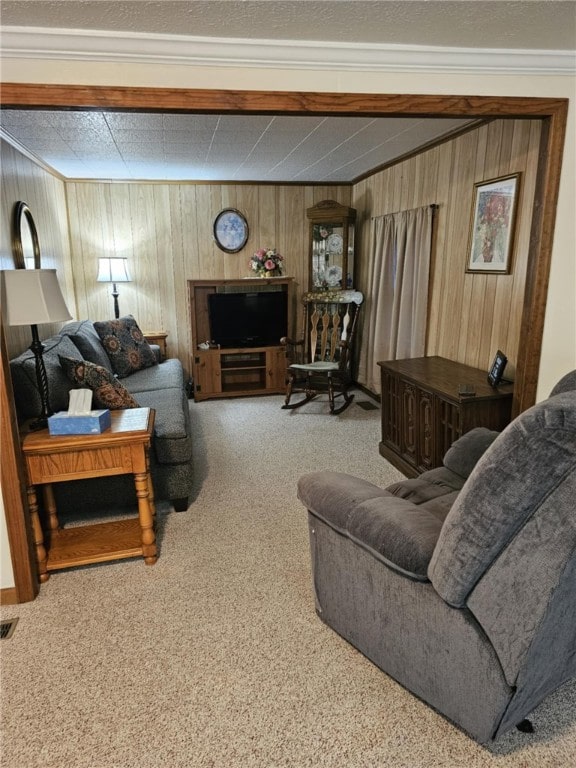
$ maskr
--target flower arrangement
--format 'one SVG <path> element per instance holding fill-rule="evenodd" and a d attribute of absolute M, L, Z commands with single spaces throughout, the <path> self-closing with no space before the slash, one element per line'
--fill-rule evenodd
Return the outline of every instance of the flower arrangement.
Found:
<path fill-rule="evenodd" d="M 253 272 L 260 276 L 279 276 L 282 274 L 283 262 L 283 256 L 277 253 L 276 249 L 272 249 L 260 248 L 251 258 L 249 264 Z"/>

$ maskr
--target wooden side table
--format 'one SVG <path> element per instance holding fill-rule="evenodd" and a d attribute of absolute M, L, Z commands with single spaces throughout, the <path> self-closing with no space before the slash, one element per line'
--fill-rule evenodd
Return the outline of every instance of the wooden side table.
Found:
<path fill-rule="evenodd" d="M 28 478 L 28 497 L 40 582 L 48 581 L 50 571 L 81 565 L 139 556 L 143 556 L 146 564 L 154 564 L 157 559 L 154 525 L 155 508 L 148 456 L 154 425 L 154 410 L 146 408 L 112 411 L 112 427 L 99 435 L 50 435 L 47 429 L 26 434 L 22 443 Z M 52 484 L 57 482 L 123 474 L 133 474 L 138 507 L 138 517 L 110 522 L 63 528 L 59 526 Z M 40 520 L 36 486 L 43 486 L 47 520 L 46 542 Z"/>
<path fill-rule="evenodd" d="M 167 356 L 167 346 L 166 339 L 169 333 L 165 331 L 147 331 L 142 333 L 145 338 L 150 344 L 154 344 L 160 346 L 161 359 L 165 360 Z"/>

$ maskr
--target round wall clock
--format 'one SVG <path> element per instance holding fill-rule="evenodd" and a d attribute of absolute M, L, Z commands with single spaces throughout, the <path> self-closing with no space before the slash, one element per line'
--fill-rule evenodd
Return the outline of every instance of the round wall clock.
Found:
<path fill-rule="evenodd" d="M 218 247 L 224 251 L 231 253 L 237 252 L 243 248 L 247 241 L 249 232 L 246 218 L 236 209 L 229 208 L 221 211 L 215 219 L 213 228 L 214 238 Z"/>

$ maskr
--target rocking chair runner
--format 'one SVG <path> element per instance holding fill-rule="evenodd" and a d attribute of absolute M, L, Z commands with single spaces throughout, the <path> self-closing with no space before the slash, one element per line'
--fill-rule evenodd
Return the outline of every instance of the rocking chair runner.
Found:
<path fill-rule="evenodd" d="M 345 410 L 354 398 L 347 392 L 352 382 L 351 371 L 353 345 L 359 310 L 363 300 L 363 294 L 353 289 L 323 293 L 309 293 L 304 296 L 304 335 L 298 342 L 284 337 L 280 342 L 286 346 L 286 354 L 289 364 L 287 371 L 287 388 L 284 409 L 294 409 L 308 402 L 321 393 L 328 393 L 330 414 L 338 414 Z M 304 393 L 304 397 L 296 402 L 290 402 L 294 393 Z M 343 403 L 336 408 L 336 397 L 343 397 Z"/>

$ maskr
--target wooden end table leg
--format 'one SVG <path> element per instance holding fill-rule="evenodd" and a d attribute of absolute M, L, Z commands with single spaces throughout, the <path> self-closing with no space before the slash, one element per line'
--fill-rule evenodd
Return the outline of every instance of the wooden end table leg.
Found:
<path fill-rule="evenodd" d="M 49 577 L 47 570 L 47 553 L 44 544 L 44 538 L 39 515 L 38 502 L 35 487 L 30 485 L 27 489 L 29 509 L 35 548 L 38 571 L 39 579 L 41 583 L 48 581 Z"/>
<path fill-rule="evenodd" d="M 42 486 L 45 510 L 46 511 L 48 527 L 51 533 L 57 532 L 59 528 L 59 521 L 57 515 L 57 510 L 55 500 L 53 485 L 51 484 L 46 484 Z"/>
<path fill-rule="evenodd" d="M 146 564 L 151 565 L 157 561 L 157 550 L 155 542 L 154 519 L 150 502 L 150 495 L 148 479 L 148 472 L 134 474 L 135 485 L 138 502 L 138 510 L 142 539 L 142 548 L 144 559 Z"/>
<path fill-rule="evenodd" d="M 148 482 L 148 497 L 151 510 L 154 521 L 156 518 L 156 510 L 155 503 L 154 490 L 151 476 L 149 450 L 146 450 L 146 462 Z"/>

